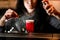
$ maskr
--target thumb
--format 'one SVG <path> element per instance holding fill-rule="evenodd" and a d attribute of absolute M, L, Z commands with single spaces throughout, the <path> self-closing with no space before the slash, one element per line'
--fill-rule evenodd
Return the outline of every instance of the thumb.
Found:
<path fill-rule="evenodd" d="M 47 0 L 42 0 L 43 3 L 47 2 L 45 3 L 49 4 L 49 1 Z"/>
<path fill-rule="evenodd" d="M 12 13 L 12 17 L 14 17 L 18 18 L 19 16 L 15 11 Z"/>

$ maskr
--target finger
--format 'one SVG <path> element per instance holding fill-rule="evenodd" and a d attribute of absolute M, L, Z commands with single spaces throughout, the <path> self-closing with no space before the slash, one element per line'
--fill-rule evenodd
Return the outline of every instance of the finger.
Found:
<path fill-rule="evenodd" d="M 10 13 L 14 12 L 12 11 L 14 10 L 9 9 L 5 12 Z"/>
<path fill-rule="evenodd" d="M 13 10 L 8 9 L 5 13 L 4 15 L 11 15 L 13 11 Z"/>
<path fill-rule="evenodd" d="M 45 5 L 48 3 L 42 1 L 42 4 Z"/>
<path fill-rule="evenodd" d="M 14 17 L 19 17 L 17 13 L 14 11 L 11 16 Z"/>
<path fill-rule="evenodd" d="M 16 17 L 20 17 L 19 16 L 16 12 L 14 12 L 16 15 Z"/>
<path fill-rule="evenodd" d="M 12 17 L 9 15 L 5 15 L 6 19 L 8 19 Z"/>
<path fill-rule="evenodd" d="M 47 5 L 46 1 L 44 4 L 43 2 L 43 8 L 46 9 L 46 3 Z"/>
<path fill-rule="evenodd" d="M 45 10 L 46 8 L 46 10 L 50 8 L 51 5 L 50 4 L 45 4 L 47 5 L 43 6 Z"/>
<path fill-rule="evenodd" d="M 48 11 L 48 13 L 52 14 L 51 13 L 52 8 L 49 8 Z"/>
<path fill-rule="evenodd" d="M 49 3 L 49 1 L 47 0 L 42 0 L 42 2 L 47 2 L 48 5 Z"/>
<path fill-rule="evenodd" d="M 52 14 L 54 11 L 54 9 L 52 5 L 48 10 L 49 11 L 47 12 Z"/>
<path fill-rule="evenodd" d="M 46 5 L 46 9 L 48 9 L 53 5 L 48 4 Z"/>
<path fill-rule="evenodd" d="M 51 13 L 54 13 L 54 7 L 52 7 Z"/>
<path fill-rule="evenodd" d="M 50 12 L 49 14 L 47 9 L 46 11 L 49 16 L 50 14 Z"/>

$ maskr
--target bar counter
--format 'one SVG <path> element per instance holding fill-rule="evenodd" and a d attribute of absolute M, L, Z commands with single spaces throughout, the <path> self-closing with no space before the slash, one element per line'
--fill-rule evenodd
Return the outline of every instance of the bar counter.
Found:
<path fill-rule="evenodd" d="M 16 33 L 0 33 L 0 37 L 14 37 L 25 38 L 52 38 L 53 36 L 53 34 L 49 33 L 51 34 L 47 33 L 32 33 L 28 34 Z M 55 36 L 56 38 L 56 34 L 54 34 Z"/>
<path fill-rule="evenodd" d="M 54 34 L 50 33 L 32 33 L 28 34 L 16 33 L 0 33 L 0 38 L 6 38 L 8 40 L 12 40 L 13 38 L 13 40 L 17 39 L 21 39 L 21 38 L 25 40 L 25 39 L 29 39 L 32 38 L 30 39 L 35 40 L 35 38 L 39 40 L 43 40 L 41 39 L 48 40 L 60 40 L 60 34 L 52 33 Z"/>

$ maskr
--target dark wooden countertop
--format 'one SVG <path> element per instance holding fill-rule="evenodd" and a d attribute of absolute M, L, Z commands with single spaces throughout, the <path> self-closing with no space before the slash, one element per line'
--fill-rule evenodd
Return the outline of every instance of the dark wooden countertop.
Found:
<path fill-rule="evenodd" d="M 15 33 L 0 33 L 0 37 L 15 37 L 26 38 L 52 38 L 52 34 L 44 33 L 33 33 L 27 34 Z"/>

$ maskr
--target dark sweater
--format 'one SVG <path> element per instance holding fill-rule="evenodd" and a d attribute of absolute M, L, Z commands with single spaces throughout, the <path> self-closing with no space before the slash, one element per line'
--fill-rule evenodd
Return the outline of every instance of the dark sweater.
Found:
<path fill-rule="evenodd" d="M 11 28 L 12 27 L 14 27 L 16 31 L 21 32 L 22 32 L 22 28 L 25 28 L 25 22 L 27 19 L 31 19 L 34 20 L 34 26 L 35 24 L 34 28 L 34 32 L 43 33 L 60 33 L 60 20 L 59 20 L 56 18 L 52 16 L 47 16 L 46 18 L 46 15 L 40 14 L 42 15 L 34 14 L 33 16 L 29 16 L 25 14 L 19 18 L 12 18 L 8 20 L 5 24 L 5 27 L 4 28 L 0 28 L 0 32 L 3 32 L 3 30 L 9 31 Z"/>

